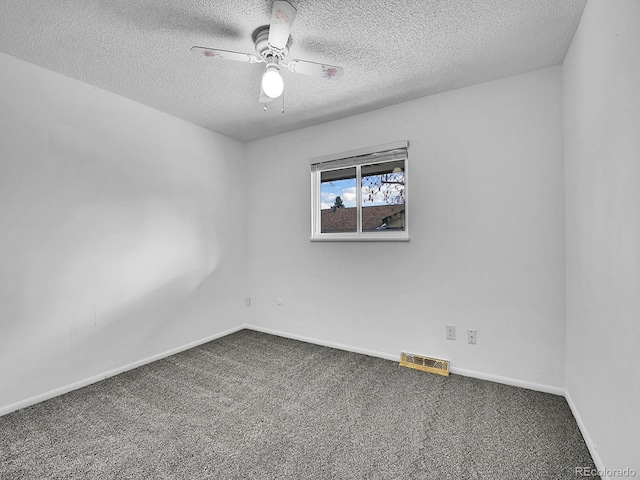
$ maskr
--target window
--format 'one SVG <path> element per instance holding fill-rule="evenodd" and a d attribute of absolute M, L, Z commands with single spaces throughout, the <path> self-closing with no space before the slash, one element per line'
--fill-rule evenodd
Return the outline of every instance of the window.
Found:
<path fill-rule="evenodd" d="M 404 141 L 371 148 L 313 159 L 311 164 L 312 200 L 312 231 L 311 240 L 323 240 L 404 241 L 409 240 L 407 220 L 408 141 Z"/>

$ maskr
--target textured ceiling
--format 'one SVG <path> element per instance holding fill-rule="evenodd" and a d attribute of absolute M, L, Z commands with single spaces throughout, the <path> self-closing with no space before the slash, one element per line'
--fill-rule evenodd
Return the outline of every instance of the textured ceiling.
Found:
<path fill-rule="evenodd" d="M 257 27 L 270 23 L 272 0 L 0 0 L 0 51 L 153 107 L 237 139 L 247 141 L 461 87 L 545 67 L 561 64 L 587 0 L 424 0 L 420 1 L 342 0 L 290 0 L 297 10 L 288 57 L 342 66 L 346 71 L 340 83 L 285 72 L 284 115 L 280 98 L 269 105 L 266 113 L 258 101 L 260 80 L 265 64 L 249 64 L 196 57 L 188 51 L 194 45 L 250 53 L 255 53 L 251 35 Z"/>

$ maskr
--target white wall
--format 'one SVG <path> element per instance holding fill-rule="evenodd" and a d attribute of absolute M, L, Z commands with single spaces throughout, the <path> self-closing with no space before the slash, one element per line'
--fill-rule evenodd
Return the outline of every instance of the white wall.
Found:
<path fill-rule="evenodd" d="M 566 181 L 567 267 L 567 390 L 600 465 L 610 469 L 630 467 L 640 475 L 640 127 L 640 3 L 636 0 L 589 0 L 563 66 Z"/>
<path fill-rule="evenodd" d="M 450 92 L 248 143 L 248 241 L 251 306 L 247 322 L 260 328 L 397 359 L 402 350 L 450 359 L 457 370 L 488 377 L 496 376 L 560 393 L 564 385 L 565 306 L 563 168 L 561 68 L 555 67 Z M 309 158 L 406 139 L 410 141 L 410 243 L 310 243 L 310 205 Z M 458 337 L 455 342 L 445 340 L 445 324 L 456 324 Z M 465 330 L 478 329 L 478 345 L 467 345 Z"/>
<path fill-rule="evenodd" d="M 0 270 L 0 411 L 6 411 L 35 397 L 241 325 L 244 305 L 244 202 L 241 188 L 244 146 L 240 143 L 120 97 L 0 53 Z"/>

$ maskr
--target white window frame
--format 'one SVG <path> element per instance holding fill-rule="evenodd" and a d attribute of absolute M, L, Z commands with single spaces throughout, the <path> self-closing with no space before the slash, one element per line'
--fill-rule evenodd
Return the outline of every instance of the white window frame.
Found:
<path fill-rule="evenodd" d="M 311 241 L 409 241 L 409 227 L 408 172 L 409 168 L 408 149 L 409 143 L 407 140 L 346 152 L 318 157 L 311 159 Z M 405 182 L 404 191 L 405 219 L 404 230 L 383 230 L 372 232 L 362 232 L 362 191 L 360 167 L 378 162 L 382 163 L 393 160 L 404 160 L 404 176 Z M 346 168 L 351 167 L 356 167 L 357 215 L 357 232 L 322 233 L 321 228 L 321 172 Z"/>

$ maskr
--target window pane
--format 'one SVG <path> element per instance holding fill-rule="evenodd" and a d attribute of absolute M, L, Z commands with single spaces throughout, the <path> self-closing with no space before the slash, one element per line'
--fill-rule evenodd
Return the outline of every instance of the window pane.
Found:
<path fill-rule="evenodd" d="M 405 227 L 405 167 L 404 160 L 388 162 L 361 166 L 362 188 L 362 231 L 374 231 L 389 230 L 404 231 Z"/>
<path fill-rule="evenodd" d="M 356 167 L 350 167 L 348 168 L 322 172 L 320 193 L 321 197 L 321 233 L 353 232 L 357 232 L 356 183 Z"/>

